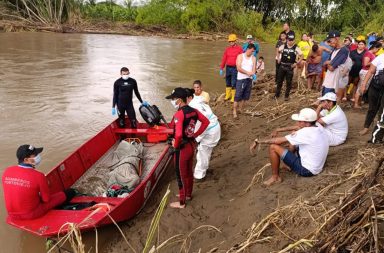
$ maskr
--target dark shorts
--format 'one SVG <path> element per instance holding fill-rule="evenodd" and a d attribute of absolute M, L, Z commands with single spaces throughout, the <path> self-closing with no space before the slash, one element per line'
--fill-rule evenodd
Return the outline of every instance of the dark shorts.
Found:
<path fill-rule="evenodd" d="M 226 87 L 232 87 L 234 90 L 236 86 L 237 76 L 237 70 L 236 66 L 232 67 L 233 66 L 226 66 Z"/>
<path fill-rule="evenodd" d="M 320 74 L 322 73 L 322 67 L 321 63 L 317 63 L 319 64 L 308 64 L 308 72 L 309 74 L 313 73 Z"/>
<path fill-rule="evenodd" d="M 292 171 L 301 176 L 306 177 L 314 176 L 311 172 L 304 167 L 302 166 L 300 157 L 291 152 L 286 149 L 283 154 L 281 158 L 284 163 L 291 168 Z"/>
<path fill-rule="evenodd" d="M 236 91 L 234 101 L 238 102 L 242 100 L 248 100 L 250 99 L 252 84 L 252 79 L 248 78 L 240 80 L 237 80 L 236 85 Z"/>
<path fill-rule="evenodd" d="M 326 93 L 331 92 L 335 93 L 335 89 L 331 88 L 327 88 L 323 86 L 322 91 L 322 95 L 323 97 Z"/>

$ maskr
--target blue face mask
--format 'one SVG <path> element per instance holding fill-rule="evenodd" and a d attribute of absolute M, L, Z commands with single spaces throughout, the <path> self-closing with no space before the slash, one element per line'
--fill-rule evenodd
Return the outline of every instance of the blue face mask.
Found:
<path fill-rule="evenodd" d="M 33 158 L 35 163 L 35 166 L 38 166 L 41 162 L 41 157 L 39 153 L 37 156 Z"/>

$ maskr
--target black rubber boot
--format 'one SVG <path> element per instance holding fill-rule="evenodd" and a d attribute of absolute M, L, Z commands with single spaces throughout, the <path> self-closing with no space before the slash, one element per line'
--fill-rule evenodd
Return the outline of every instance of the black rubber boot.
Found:
<path fill-rule="evenodd" d="M 132 130 L 133 129 L 137 129 L 137 121 L 135 120 L 130 120 Z"/>

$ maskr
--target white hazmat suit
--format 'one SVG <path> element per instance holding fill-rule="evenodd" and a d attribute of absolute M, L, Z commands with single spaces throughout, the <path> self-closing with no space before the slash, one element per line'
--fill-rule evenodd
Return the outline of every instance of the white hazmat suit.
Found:
<path fill-rule="evenodd" d="M 188 105 L 193 108 L 201 112 L 205 117 L 209 119 L 210 123 L 206 130 L 200 135 L 195 139 L 198 143 L 197 153 L 196 157 L 197 161 L 194 172 L 194 179 L 202 179 L 206 176 L 206 172 L 209 166 L 210 159 L 213 149 L 218 143 L 220 139 L 221 135 L 221 129 L 220 124 L 216 115 L 212 111 L 209 105 L 206 104 L 202 98 L 198 96 L 194 96 L 194 98 L 190 101 Z M 195 129 L 199 129 L 199 123 L 198 121 Z"/>

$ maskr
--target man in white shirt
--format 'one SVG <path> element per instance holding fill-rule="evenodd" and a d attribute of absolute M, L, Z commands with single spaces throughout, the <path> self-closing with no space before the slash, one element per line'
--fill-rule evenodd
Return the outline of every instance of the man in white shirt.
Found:
<path fill-rule="evenodd" d="M 336 102 L 337 98 L 336 94 L 332 92 L 328 92 L 323 96 L 319 98 L 320 102 L 316 111 L 318 120 L 317 119 L 318 123 L 322 125 L 327 133 L 329 142 L 329 146 L 336 146 L 344 143 L 348 134 L 348 122 L 345 114 L 341 108 Z"/>
<path fill-rule="evenodd" d="M 323 169 L 329 149 L 327 133 L 326 135 L 323 127 L 319 127 L 316 125 L 317 119 L 317 115 L 315 110 L 308 108 L 303 108 L 299 114 L 293 114 L 291 118 L 297 122 L 297 126 L 301 129 L 283 137 L 278 137 L 266 140 L 255 140 L 253 145 L 251 146 L 251 150 L 261 143 L 266 143 L 271 144 L 269 150 L 269 154 L 272 170 L 272 176 L 262 184 L 268 186 L 283 181 L 279 175 L 280 159 L 293 171 L 299 175 L 305 177 L 313 176 L 319 174 Z M 282 144 L 289 143 L 290 145 L 289 149 L 285 148 Z"/>
<path fill-rule="evenodd" d="M 237 112 L 238 106 L 241 112 L 245 102 L 250 99 L 252 84 L 252 79 L 256 79 L 256 59 L 253 54 L 255 50 L 255 44 L 249 44 L 246 49 L 245 53 L 238 55 L 236 61 L 236 65 L 238 73 L 237 75 L 236 90 L 234 101 L 233 110 L 233 117 L 237 119 Z"/>

